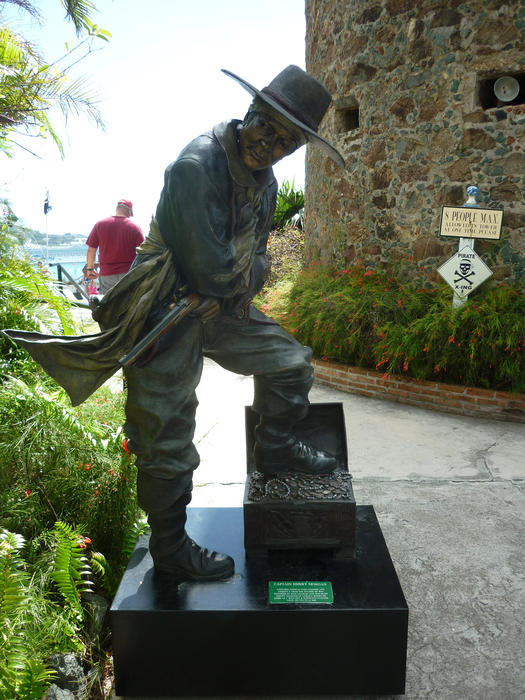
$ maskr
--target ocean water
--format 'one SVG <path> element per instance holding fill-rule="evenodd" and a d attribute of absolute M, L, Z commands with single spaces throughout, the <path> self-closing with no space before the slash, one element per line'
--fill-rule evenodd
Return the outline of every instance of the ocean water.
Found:
<path fill-rule="evenodd" d="M 79 282 L 82 278 L 82 270 L 86 262 L 86 256 L 87 248 L 85 244 L 71 244 L 73 245 L 49 246 L 47 259 L 50 273 L 53 278 L 58 279 L 56 263 L 60 263 L 64 269 L 68 272 L 75 281 Z M 33 245 L 24 247 L 24 251 L 32 259 L 36 262 L 46 265 L 46 250 L 45 246 L 40 246 Z"/>

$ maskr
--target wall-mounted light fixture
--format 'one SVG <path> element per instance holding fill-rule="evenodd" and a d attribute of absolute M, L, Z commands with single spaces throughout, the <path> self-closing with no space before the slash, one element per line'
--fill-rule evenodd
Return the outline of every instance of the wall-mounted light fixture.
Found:
<path fill-rule="evenodd" d="M 484 110 L 510 105 L 521 104 L 525 103 L 525 73 L 516 73 L 497 76 L 480 80 L 478 96 L 480 105 Z"/>

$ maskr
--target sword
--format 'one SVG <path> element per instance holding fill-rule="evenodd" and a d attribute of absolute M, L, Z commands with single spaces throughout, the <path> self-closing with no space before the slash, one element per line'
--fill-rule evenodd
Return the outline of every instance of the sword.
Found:
<path fill-rule="evenodd" d="M 135 363 L 148 350 L 172 327 L 181 321 L 184 317 L 197 308 L 202 304 L 206 304 L 206 300 L 203 301 L 200 297 L 195 294 L 191 294 L 177 301 L 163 319 L 149 332 L 125 355 L 119 359 L 119 364 L 125 368 Z"/>

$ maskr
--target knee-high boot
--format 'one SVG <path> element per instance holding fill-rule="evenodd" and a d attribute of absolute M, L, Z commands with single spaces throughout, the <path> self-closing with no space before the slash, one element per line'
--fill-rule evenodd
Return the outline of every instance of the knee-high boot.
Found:
<path fill-rule="evenodd" d="M 200 547 L 188 536 L 185 529 L 186 519 L 186 507 L 191 500 L 191 476 L 178 485 L 184 487 L 182 493 L 172 490 L 174 485 L 165 479 L 156 479 L 139 473 L 138 482 L 139 505 L 148 513 L 148 520 L 151 530 L 150 542 L 149 546 L 156 572 L 169 574 L 176 581 L 192 580 L 197 581 L 211 581 L 227 578 L 234 574 L 234 561 L 230 556 Z M 169 496 L 174 492 L 176 500 Z"/>
<path fill-rule="evenodd" d="M 254 459 L 257 470 L 270 475 L 282 472 L 299 472 L 314 475 L 327 474 L 332 472 L 337 468 L 338 464 L 336 457 L 322 450 L 317 449 L 297 439 L 293 433 L 294 423 L 282 418 L 261 416 L 261 420 L 255 431 Z"/>
<path fill-rule="evenodd" d="M 257 470 L 269 475 L 281 472 L 300 472 L 312 475 L 327 474 L 335 470 L 338 465 L 337 459 L 331 454 L 298 440 L 294 431 L 295 426 L 308 412 L 308 394 L 313 382 L 313 372 L 310 362 L 311 351 L 299 345 L 304 361 L 290 370 L 256 375 L 253 409 L 261 415 L 260 422 L 255 431 L 254 457 Z"/>

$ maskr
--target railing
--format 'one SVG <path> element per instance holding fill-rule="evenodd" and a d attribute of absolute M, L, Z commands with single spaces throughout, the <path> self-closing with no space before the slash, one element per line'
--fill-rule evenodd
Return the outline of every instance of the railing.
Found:
<path fill-rule="evenodd" d="M 90 302 L 90 298 L 85 289 L 76 281 L 72 277 L 67 270 L 63 267 L 61 263 L 52 263 L 51 266 L 56 266 L 57 270 L 57 285 L 64 296 L 65 296 L 64 287 L 71 285 L 73 293 L 77 300 L 86 299 L 87 304 L 82 304 L 77 301 L 73 303 L 84 308 L 91 308 L 89 302 Z M 64 281 L 64 275 L 67 281 Z"/>

